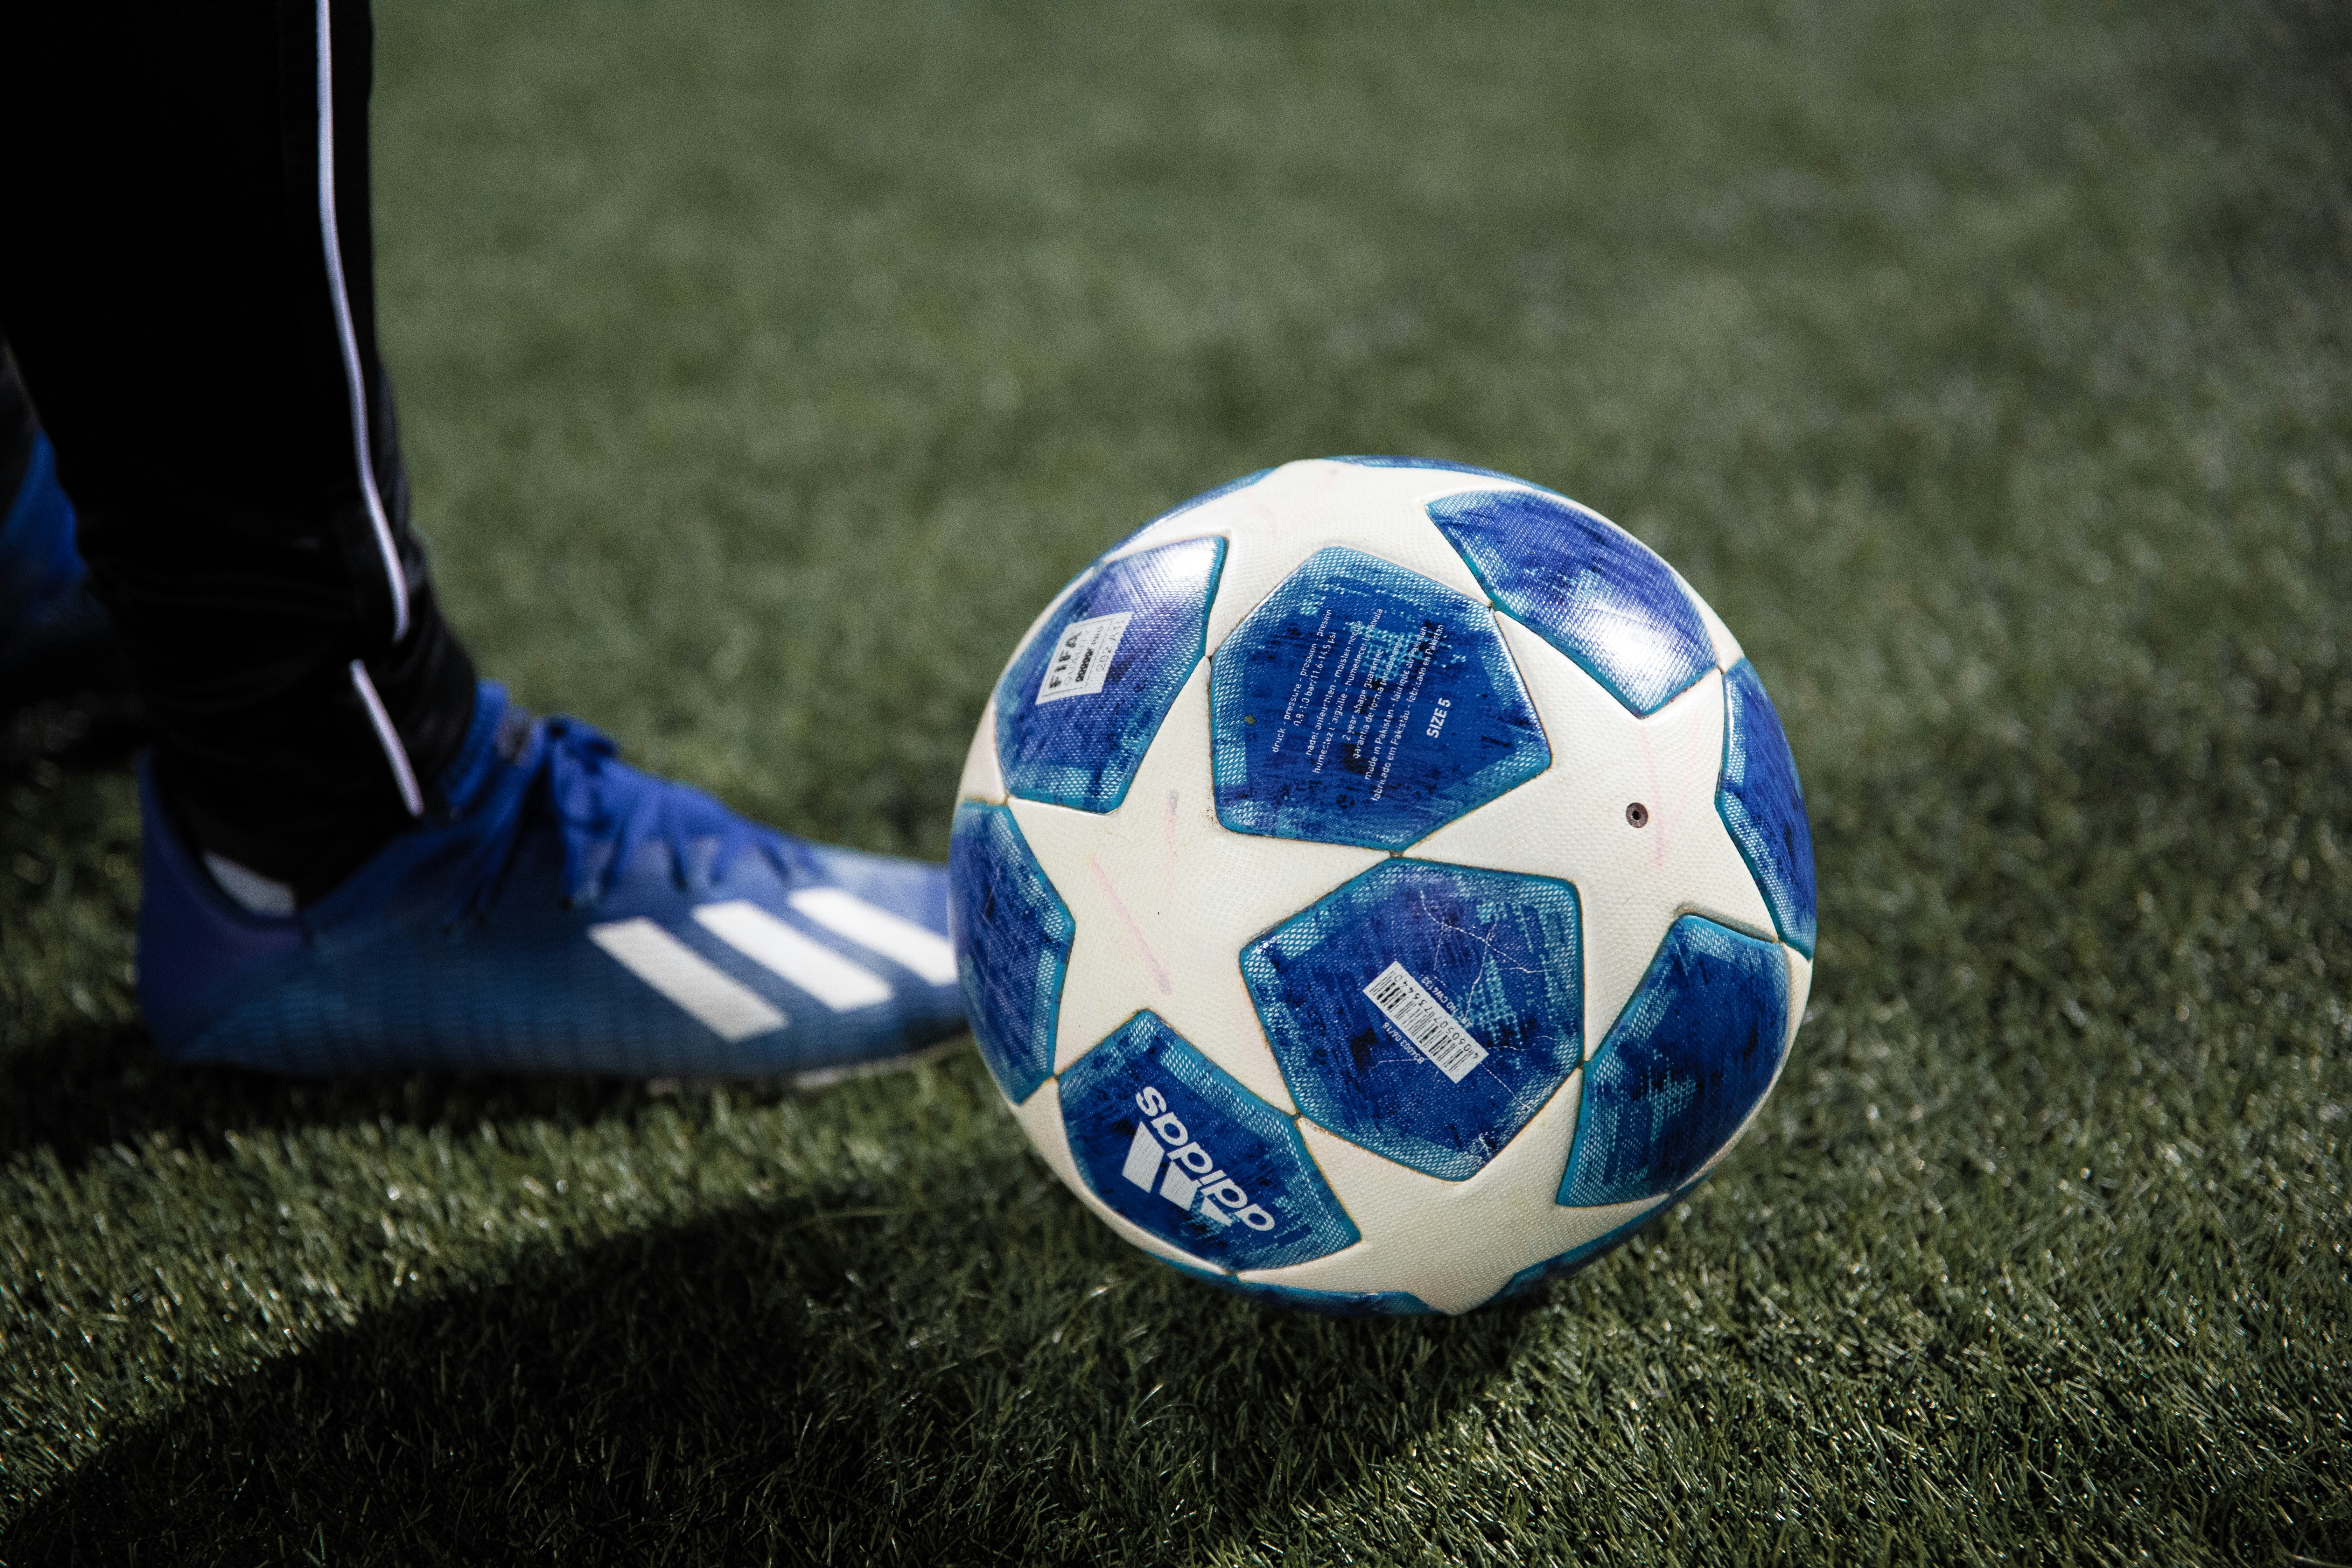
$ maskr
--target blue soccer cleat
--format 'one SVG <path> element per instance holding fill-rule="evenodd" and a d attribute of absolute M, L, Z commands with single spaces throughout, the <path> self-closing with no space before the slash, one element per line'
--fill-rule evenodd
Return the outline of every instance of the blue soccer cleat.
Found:
<path fill-rule="evenodd" d="M 451 806 L 396 837 L 318 902 L 288 914 L 260 914 L 228 896 L 162 810 L 151 768 L 141 769 L 145 888 L 139 926 L 139 991 L 154 1039 L 168 1058 L 304 1076 L 434 1068 L 643 1076 L 832 1074 L 912 1054 L 964 1028 L 941 867 L 803 842 L 746 820 L 698 790 L 628 767 L 600 731 L 566 717 L 530 721 L 496 683 L 483 682 L 467 742 L 443 781 Z"/>

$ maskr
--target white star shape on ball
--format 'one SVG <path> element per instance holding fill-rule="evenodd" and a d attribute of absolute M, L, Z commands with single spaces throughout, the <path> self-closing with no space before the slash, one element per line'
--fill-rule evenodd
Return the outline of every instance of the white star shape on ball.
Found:
<path fill-rule="evenodd" d="M 1693 912 L 1769 940 L 1776 940 L 1769 908 L 1716 807 L 1724 727 L 1724 679 L 1715 669 L 1646 719 L 1636 717 L 1580 668 L 1528 626 L 1498 614 L 1504 637 L 1543 721 L 1553 760 L 1546 771 L 1411 846 L 1410 858 L 1561 879 L 1578 889 L 1584 963 L 1585 1053 L 1589 1059 L 1637 986 L 1675 920 Z M 1628 815 L 1636 803 L 1643 807 L 1639 827 Z"/>
<path fill-rule="evenodd" d="M 1560 1207 L 1556 1201 L 1579 1113 L 1582 1070 L 1570 1076 L 1533 1120 L 1477 1173 L 1461 1182 L 1447 1182 L 1399 1166 L 1305 1121 L 1299 1123 L 1306 1142 L 1334 1194 L 1362 1233 L 1359 1243 L 1321 1258 L 1280 1268 L 1244 1272 L 1246 1280 L 1330 1292 L 1409 1291 L 1435 1310 L 1458 1314 L 1490 1300 L 1517 1271 L 1591 1241 L 1659 1206 L 1664 1196 L 1589 1209 Z"/>
<path fill-rule="evenodd" d="M 1208 666 L 1204 659 L 1181 689 L 1118 808 L 1101 815 L 1013 797 L 1008 804 L 1033 855 L 1068 908 L 1076 924 L 1057 1024 L 1055 1071 L 1064 1069 L 1140 1010 L 1148 1007 L 1219 1067 L 1287 1115 L 1297 1112 L 1242 977 L 1240 955 L 1250 942 L 1387 857 L 1382 851 L 1234 834 L 1216 820 L 1211 764 Z"/>
<path fill-rule="evenodd" d="M 1279 584 L 1318 551 L 1333 546 L 1349 548 L 1430 579 L 1482 604 L 1488 600 L 1465 560 L 1426 514 L 1427 500 L 1471 489 L 1527 489 L 1519 482 L 1434 468 L 1372 467 L 1319 459 L 1289 463 L 1249 487 L 1154 525 L 1116 549 L 1115 559 L 1184 539 L 1221 534 L 1228 542 L 1215 601 L 1207 622 L 1207 646 L 1213 650 Z"/>

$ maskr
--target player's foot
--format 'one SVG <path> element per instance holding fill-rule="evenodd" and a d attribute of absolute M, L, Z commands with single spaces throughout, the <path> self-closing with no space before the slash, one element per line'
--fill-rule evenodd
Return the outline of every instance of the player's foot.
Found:
<path fill-rule="evenodd" d="M 139 990 L 154 1039 L 167 1057 L 304 1075 L 434 1068 L 669 1077 L 828 1073 L 912 1054 L 963 1028 L 941 867 L 803 842 L 735 816 L 705 793 L 626 766 L 603 734 L 570 718 L 531 719 L 485 681 L 465 748 L 443 780 L 450 809 L 400 835 L 320 900 L 294 910 L 291 891 L 191 846 L 172 825 L 149 767 L 141 768 L 145 882 L 139 932 Z"/>
<path fill-rule="evenodd" d="M 125 682 L 109 617 L 89 590 L 86 569 L 75 547 L 75 510 L 57 481 L 53 452 L 45 436 L 34 431 L 13 493 L 0 495 L 0 713 L 11 713 L 44 699 L 121 689 Z"/>

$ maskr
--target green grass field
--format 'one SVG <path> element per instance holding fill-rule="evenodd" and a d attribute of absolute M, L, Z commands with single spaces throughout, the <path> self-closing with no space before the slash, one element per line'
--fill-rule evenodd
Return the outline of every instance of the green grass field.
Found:
<path fill-rule="evenodd" d="M 1030 1155 L 974 1056 L 820 1092 L 443 1078 L 293 1085 L 164 1065 L 145 1043 L 130 991 L 137 820 L 125 773 L 20 769 L 0 828 L 0 1562 L 1128 1563 L 2352 1563 L 2352 25 L 2335 0 L 1339 5 L 383 0 L 375 123 L 383 327 L 446 600 L 487 670 L 776 822 L 856 845 L 941 855 L 959 758 L 999 663 L 1045 598 L 1105 543 L 1180 497 L 1273 461 L 1333 452 L 1417 452 L 1517 471 L 1601 507 L 1665 552 L 1736 628 L 1774 693 L 1804 772 L 1819 853 L 1822 937 L 1811 1012 L 1776 1098 L 1714 1180 L 1631 1246 L 1529 1302 L 1455 1321 L 1332 1322 L 1276 1314 L 1180 1279 L 1116 1241 Z"/>

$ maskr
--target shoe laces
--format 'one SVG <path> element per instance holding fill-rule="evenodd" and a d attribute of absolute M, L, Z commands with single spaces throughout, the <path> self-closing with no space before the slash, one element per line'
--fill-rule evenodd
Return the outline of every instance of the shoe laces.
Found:
<path fill-rule="evenodd" d="M 672 875 L 681 888 L 698 890 L 723 878 L 740 854 L 763 854 L 782 873 L 792 874 L 807 853 L 795 840 L 747 820 L 699 789 L 645 772 L 619 761 L 617 742 L 592 725 L 561 714 L 545 720 L 541 761 L 545 801 L 554 815 L 563 843 L 565 895 L 574 904 L 595 904 L 614 877 L 626 874 L 646 845 L 657 842 L 666 848 Z"/>

